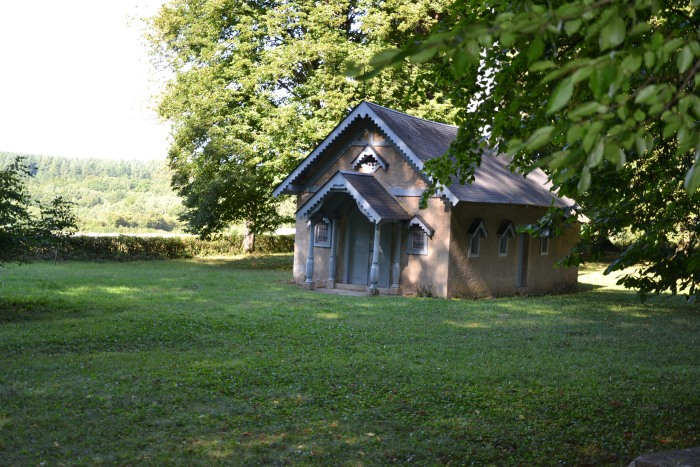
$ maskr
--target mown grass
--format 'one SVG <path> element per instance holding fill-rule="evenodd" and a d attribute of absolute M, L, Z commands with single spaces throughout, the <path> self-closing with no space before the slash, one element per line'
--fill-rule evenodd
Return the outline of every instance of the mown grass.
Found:
<path fill-rule="evenodd" d="M 306 292 L 289 283 L 290 254 L 259 257 L 139 263 L 40 263 L 0 271 L 0 465 L 111 464 L 148 465 L 275 464 L 372 465 L 380 464 L 623 465 L 642 453 L 700 445 L 700 315 L 698 308 L 668 297 L 641 304 L 635 294 L 619 290 L 592 269 L 582 279 L 584 292 L 571 295 L 470 301 L 388 297 L 352 297 Z"/>

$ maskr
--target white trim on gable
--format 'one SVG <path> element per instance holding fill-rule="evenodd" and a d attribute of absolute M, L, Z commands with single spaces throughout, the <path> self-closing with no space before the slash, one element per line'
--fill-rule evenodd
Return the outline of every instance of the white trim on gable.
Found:
<path fill-rule="evenodd" d="M 409 220 L 408 227 L 411 228 L 418 228 L 431 238 L 434 234 L 435 230 L 423 219 L 419 215 L 415 215 L 414 217 Z"/>
<path fill-rule="evenodd" d="M 364 100 L 356 108 L 351 111 L 349 115 L 342 120 L 334 129 L 273 191 L 273 196 L 277 197 L 283 194 L 292 194 L 298 192 L 299 188 L 293 186 L 293 183 L 299 175 L 303 172 L 324 152 L 326 148 L 342 134 L 356 119 L 363 118 L 369 118 L 387 137 L 404 156 L 407 160 L 417 171 L 421 176 L 427 180 L 427 176 L 423 172 L 424 164 L 375 112 Z M 442 188 L 446 196 L 454 205 L 459 199 L 451 193 L 447 188 Z"/>

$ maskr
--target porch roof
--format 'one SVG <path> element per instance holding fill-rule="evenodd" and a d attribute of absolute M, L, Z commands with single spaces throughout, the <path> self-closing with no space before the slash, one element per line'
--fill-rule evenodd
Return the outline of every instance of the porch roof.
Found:
<path fill-rule="evenodd" d="M 297 215 L 298 219 L 314 217 L 322 208 L 325 200 L 330 196 L 336 193 L 345 193 L 352 197 L 363 214 L 372 222 L 377 223 L 387 221 L 401 221 L 410 219 L 411 217 L 396 199 L 383 186 L 373 175 L 343 171 L 339 171 L 299 208 Z"/>

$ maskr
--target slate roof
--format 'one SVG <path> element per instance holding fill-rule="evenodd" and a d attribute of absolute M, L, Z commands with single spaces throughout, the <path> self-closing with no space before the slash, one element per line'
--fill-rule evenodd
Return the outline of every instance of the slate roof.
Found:
<path fill-rule="evenodd" d="M 343 178 L 356 190 L 363 199 L 367 201 L 382 219 L 388 221 L 408 220 L 411 217 L 398 202 L 373 175 L 353 172 L 342 171 Z"/>
<path fill-rule="evenodd" d="M 446 153 L 452 141 L 456 138 L 457 132 L 456 126 L 439 123 L 422 119 L 368 102 L 367 104 L 393 131 L 412 151 L 423 163 Z"/>
<path fill-rule="evenodd" d="M 340 192 L 347 193 L 356 201 L 357 205 L 372 222 L 409 220 L 411 217 L 400 204 L 373 175 L 353 172 L 339 171 L 300 207 L 297 212 L 297 218 L 312 217 L 323 205 L 324 201 L 334 194 Z"/>
<path fill-rule="evenodd" d="M 554 200 L 555 206 L 564 207 L 573 205 L 574 201 L 564 197 L 559 197 L 549 189 L 552 185 L 547 176 L 542 170 L 537 169 L 526 176 L 511 172 L 508 168 L 508 159 L 502 155 L 497 156 L 484 154 L 482 157 L 481 166 L 476 169 L 473 184 L 464 185 L 454 183 L 449 187 L 452 193 L 461 201 L 487 203 L 529 205 L 549 207 Z"/>
<path fill-rule="evenodd" d="M 314 169 L 315 163 L 339 148 L 348 132 L 355 130 L 364 121 L 372 122 L 379 128 L 413 167 L 426 179 L 425 175 L 422 171 L 426 161 L 444 155 L 457 134 L 458 127 L 422 119 L 375 104 L 363 101 L 342 121 L 336 127 L 329 135 L 274 191 L 275 196 L 295 193 L 301 190 L 300 186 L 294 184 L 301 180 L 305 174 Z M 483 153 L 481 164 L 475 171 L 475 182 L 469 186 L 455 183 L 443 188 L 443 194 L 454 204 L 462 202 L 526 205 L 548 207 L 553 203 L 561 207 L 575 205 L 574 201 L 564 197 L 559 197 L 550 190 L 552 186 L 544 172 L 540 169 L 535 170 L 526 177 L 511 172 L 508 168 L 508 161 L 505 156 Z"/>

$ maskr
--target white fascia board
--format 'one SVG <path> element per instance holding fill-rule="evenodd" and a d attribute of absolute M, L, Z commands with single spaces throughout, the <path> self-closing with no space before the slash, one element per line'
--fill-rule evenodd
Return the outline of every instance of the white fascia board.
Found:
<path fill-rule="evenodd" d="M 460 201 L 458 197 L 452 193 L 450 189 L 444 186 L 439 189 L 439 194 L 444 197 L 448 199 L 453 206 L 457 205 Z"/>

